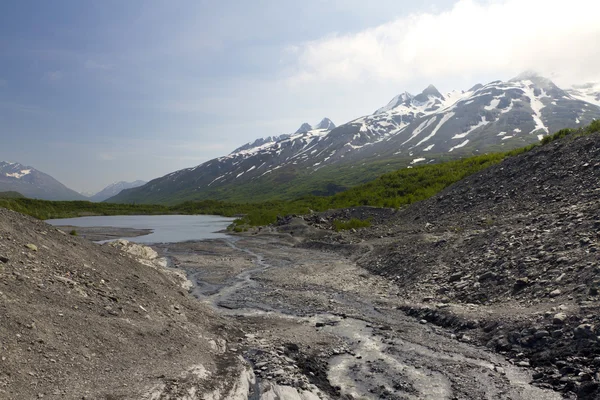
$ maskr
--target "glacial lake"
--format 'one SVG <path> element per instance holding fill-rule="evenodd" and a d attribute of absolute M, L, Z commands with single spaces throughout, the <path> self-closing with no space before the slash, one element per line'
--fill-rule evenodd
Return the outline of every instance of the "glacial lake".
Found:
<path fill-rule="evenodd" d="M 227 236 L 222 232 L 235 218 L 207 215 L 155 215 L 151 216 L 143 215 L 141 216 L 97 216 L 49 220 L 44 221 L 54 226 L 69 225 L 80 227 L 111 227 L 120 228 L 153 229 L 152 234 L 130 238 L 124 237 L 122 238 L 139 243 L 171 243 L 195 240 L 222 238 Z"/>

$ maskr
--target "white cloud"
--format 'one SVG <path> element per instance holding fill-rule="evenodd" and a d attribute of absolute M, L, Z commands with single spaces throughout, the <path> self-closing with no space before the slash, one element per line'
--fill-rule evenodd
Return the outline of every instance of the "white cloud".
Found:
<path fill-rule="evenodd" d="M 597 79 L 599 75 L 600 55 L 596 45 L 600 37 L 600 26 L 596 19 L 600 12 L 600 3 L 596 0 L 572 0 L 568 2 L 552 0 L 512 0 L 477 2 L 472 0 L 460 0 L 448 11 L 436 14 L 422 13 L 400 18 L 370 29 L 347 35 L 335 35 L 288 48 L 288 55 L 295 59 L 295 68 L 287 82 L 297 86 L 312 82 L 387 82 L 396 84 L 418 79 L 424 79 L 435 82 L 485 75 L 505 76 L 532 69 L 553 77 L 560 82 L 571 83 Z"/>

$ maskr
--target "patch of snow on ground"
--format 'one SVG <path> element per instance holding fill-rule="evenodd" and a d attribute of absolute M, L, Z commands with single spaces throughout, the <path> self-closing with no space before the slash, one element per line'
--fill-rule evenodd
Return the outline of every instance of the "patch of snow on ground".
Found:
<path fill-rule="evenodd" d="M 475 130 L 490 123 L 492 121 L 487 121 L 485 116 L 483 116 L 481 121 L 477 124 L 473 126 L 466 132 L 459 134 L 454 135 L 451 139 L 461 139 L 465 137 Z"/>
<path fill-rule="evenodd" d="M 506 140 L 514 137 L 515 136 L 509 136 L 511 135 L 507 136 L 504 136 L 502 139 L 502 140 Z"/>
<path fill-rule="evenodd" d="M 415 164 L 426 160 L 425 158 L 415 158 L 417 159 L 413 159 L 411 163 L 411 164 Z"/>
<path fill-rule="evenodd" d="M 501 132 L 496 136 L 502 136 L 506 135 L 507 132 L 503 132 L 505 131 Z"/>
<path fill-rule="evenodd" d="M 9 177 L 13 177 L 14 178 L 19 179 L 31 173 L 31 170 L 29 169 L 25 170 L 21 170 L 20 172 L 10 173 L 6 173 L 5 175 Z"/>
<path fill-rule="evenodd" d="M 422 122 L 413 132 L 409 138 L 400 145 L 402 146 L 408 142 L 413 139 L 426 129 L 437 120 L 437 117 L 434 117 Z"/>
<path fill-rule="evenodd" d="M 537 134 L 538 140 L 540 140 L 541 141 L 544 137 L 544 135 L 539 134 L 538 136 Z"/>
<path fill-rule="evenodd" d="M 446 122 L 450 120 L 455 114 L 454 112 L 450 112 L 446 114 L 445 114 L 440 121 L 431 134 L 426 137 L 419 142 L 418 142 L 416 146 L 418 146 L 432 138 Z"/>
<path fill-rule="evenodd" d="M 432 144 L 423 149 L 423 151 L 429 151 L 433 148 L 435 144 Z"/>
<path fill-rule="evenodd" d="M 536 126 L 532 132 L 541 129 L 548 133 L 549 133 L 549 129 L 546 127 L 541 118 L 542 116 L 541 111 L 545 106 L 539 98 L 535 96 L 533 85 L 532 81 L 523 81 L 524 87 L 523 85 L 522 89 L 525 94 L 530 100 L 530 106 L 532 109 L 533 113 L 532 117 L 534 121 Z"/>
<path fill-rule="evenodd" d="M 523 131 L 519 128 L 516 128 L 512 131 L 516 133 L 520 133 Z"/>
<path fill-rule="evenodd" d="M 497 108 L 497 107 L 500 103 L 500 99 L 498 98 L 494 98 L 490 103 L 490 105 L 483 108 L 486 110 L 491 111 Z"/>
<path fill-rule="evenodd" d="M 212 184 L 212 183 L 216 182 L 216 181 L 221 179 L 225 177 L 225 175 L 222 175 L 216 178 L 207 185 L 207 186 L 211 186 Z"/>
<path fill-rule="evenodd" d="M 469 141 L 469 139 L 466 139 L 465 141 L 453 147 L 448 151 L 451 152 L 455 149 L 463 147 L 467 145 Z"/>

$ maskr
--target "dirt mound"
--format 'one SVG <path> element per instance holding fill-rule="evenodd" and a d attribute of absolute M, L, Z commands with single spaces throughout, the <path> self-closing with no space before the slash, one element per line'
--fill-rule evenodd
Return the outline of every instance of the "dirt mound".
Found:
<path fill-rule="evenodd" d="M 39 398 L 62 399 L 141 399 L 162 394 L 164 398 L 200 387 L 207 392 L 218 389 L 225 395 L 236 388 L 244 367 L 235 353 L 226 352 L 226 333 L 233 336 L 236 332 L 216 315 L 186 293 L 177 277 L 140 263 L 128 254 L 108 245 L 98 245 L 80 238 L 67 235 L 44 223 L 5 209 L 0 209 L 0 399 L 26 399 Z"/>

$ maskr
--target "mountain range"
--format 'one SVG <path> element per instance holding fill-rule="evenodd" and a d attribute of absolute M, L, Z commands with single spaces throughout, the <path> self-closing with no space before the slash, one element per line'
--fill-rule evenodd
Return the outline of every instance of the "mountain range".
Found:
<path fill-rule="evenodd" d="M 83 200 L 87 200 L 95 202 L 100 202 L 118 194 L 121 190 L 125 189 L 138 187 L 143 185 L 147 182 L 139 180 L 132 182 L 126 182 L 122 181 L 111 184 L 96 194 L 86 195 L 70 189 L 53 177 L 34 168 L 29 166 L 14 162 L 8 162 L 0 161 L 0 192 L 15 192 L 29 198 L 60 201 Z"/>
<path fill-rule="evenodd" d="M 89 196 L 89 200 L 93 202 L 101 202 L 120 193 L 122 190 L 126 189 L 135 188 L 146 184 L 146 182 L 141 180 L 137 180 L 132 182 L 119 181 L 108 186 L 97 193 L 93 195 Z"/>
<path fill-rule="evenodd" d="M 125 190 L 108 200 L 112 202 L 174 203 L 186 200 L 215 199 L 247 201 L 287 198 L 308 194 L 331 194 L 367 180 L 391 170 L 493 151 L 507 150 L 537 142 L 546 135 L 564 128 L 583 126 L 600 117 L 600 85 L 589 84 L 563 90 L 549 79 L 531 72 L 526 72 L 510 80 L 478 84 L 466 91 L 441 92 L 432 85 L 416 95 L 405 92 L 394 97 L 390 102 L 372 113 L 336 127 L 327 117 L 314 127 L 306 123 L 293 133 L 260 139 L 242 146 L 225 156 L 214 159 L 192 168 L 184 169 L 153 180 L 138 188 Z"/>

